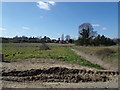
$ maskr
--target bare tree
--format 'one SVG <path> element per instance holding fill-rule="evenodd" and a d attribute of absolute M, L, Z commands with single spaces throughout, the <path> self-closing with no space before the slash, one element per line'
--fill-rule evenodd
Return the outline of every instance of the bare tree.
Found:
<path fill-rule="evenodd" d="M 67 42 L 68 41 L 70 40 L 70 35 L 66 35 L 65 37 Z"/>
<path fill-rule="evenodd" d="M 89 23 L 84 23 L 80 25 L 79 28 L 79 33 L 80 37 L 84 37 L 89 38 L 95 37 L 97 34 L 97 32 L 92 30 L 94 29 L 93 28 L 91 24 Z"/>
<path fill-rule="evenodd" d="M 81 45 L 86 45 L 86 46 L 90 44 L 92 40 L 93 36 L 94 38 L 97 33 L 94 31 L 93 32 L 93 28 L 91 24 L 89 23 L 84 23 L 80 25 L 79 28 L 79 39 L 78 40 Z"/>

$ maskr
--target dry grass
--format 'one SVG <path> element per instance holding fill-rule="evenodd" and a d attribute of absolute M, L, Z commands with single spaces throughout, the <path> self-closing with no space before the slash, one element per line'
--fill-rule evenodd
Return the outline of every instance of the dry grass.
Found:
<path fill-rule="evenodd" d="M 99 55 L 111 55 L 117 52 L 115 52 L 115 51 L 109 48 L 106 48 L 96 51 L 96 54 Z"/>

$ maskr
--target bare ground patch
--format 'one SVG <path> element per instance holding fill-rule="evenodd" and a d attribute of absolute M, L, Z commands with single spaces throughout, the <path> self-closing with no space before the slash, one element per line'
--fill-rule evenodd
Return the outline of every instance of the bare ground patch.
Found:
<path fill-rule="evenodd" d="M 1 62 L 2 64 L 2 69 L 6 71 L 17 70 L 23 71 L 24 70 L 37 69 L 41 69 L 53 67 L 63 67 L 75 69 L 81 69 L 79 68 L 83 69 L 94 70 L 97 70 L 93 68 L 89 68 L 87 67 L 74 64 L 70 64 L 60 60 L 55 59 L 51 59 L 37 58 L 34 58 L 30 59 L 19 59 L 13 60 L 9 63 Z"/>

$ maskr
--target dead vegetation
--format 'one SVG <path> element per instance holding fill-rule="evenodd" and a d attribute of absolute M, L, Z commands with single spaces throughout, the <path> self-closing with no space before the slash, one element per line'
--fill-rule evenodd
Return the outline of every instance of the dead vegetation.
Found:
<path fill-rule="evenodd" d="M 42 43 L 42 45 L 38 47 L 40 47 L 40 50 L 50 50 L 50 48 L 46 43 Z"/>
<path fill-rule="evenodd" d="M 115 53 L 115 51 L 109 48 L 106 48 L 96 51 L 96 54 L 99 55 L 113 55 L 111 54 Z"/>

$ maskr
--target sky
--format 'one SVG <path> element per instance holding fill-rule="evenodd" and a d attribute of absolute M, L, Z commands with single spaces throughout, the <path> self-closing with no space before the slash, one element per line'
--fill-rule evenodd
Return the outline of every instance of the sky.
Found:
<path fill-rule="evenodd" d="M 2 17 L 2 24 L 0 24 L 0 31 L 2 31 L 2 37 L 8 37 L 21 36 L 34 37 L 32 36 L 38 37 L 43 36 L 41 37 L 47 36 L 51 38 L 52 39 L 57 39 L 60 37 L 61 39 L 62 34 L 66 35 L 70 35 L 72 39 L 77 39 L 79 34 L 78 35 L 79 28 L 78 30 L 79 25 L 83 24 L 84 23 L 90 23 L 93 27 L 95 32 L 96 30 L 98 34 L 103 35 L 110 38 L 117 38 L 118 36 L 118 3 L 116 2 L 57 2 L 49 1 L 47 2 L 39 1 L 37 2 L 2 2 L 2 14 L 0 14 L 0 17 Z"/>

